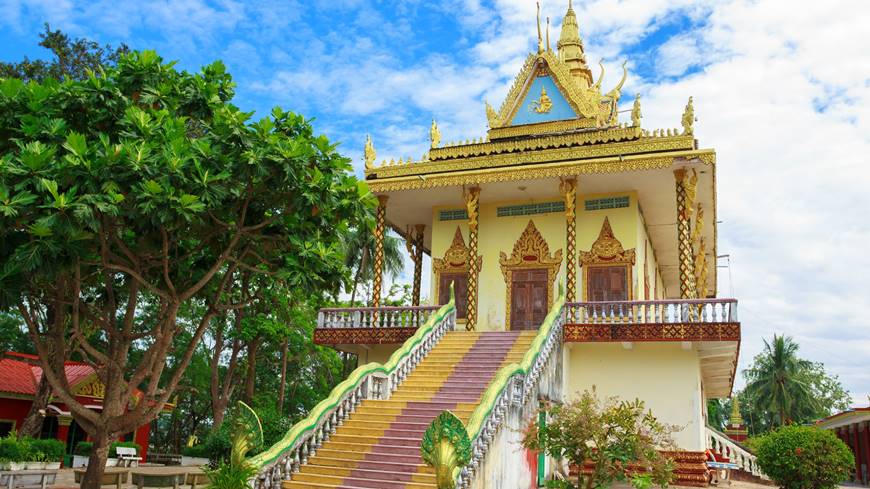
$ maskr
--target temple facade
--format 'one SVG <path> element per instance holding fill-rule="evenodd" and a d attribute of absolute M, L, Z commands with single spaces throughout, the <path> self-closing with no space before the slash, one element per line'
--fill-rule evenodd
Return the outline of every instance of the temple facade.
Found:
<path fill-rule="evenodd" d="M 558 324 L 558 361 L 544 368 L 548 376 L 550 399 L 563 402 L 594 386 L 600 395 L 642 400 L 661 421 L 677 426 L 679 483 L 705 485 L 704 452 L 712 443 L 706 420 L 706 399 L 731 396 L 741 334 L 734 299 L 718 297 L 716 257 L 716 153 L 696 140 L 693 100 L 687 96 L 682 118 L 671 128 L 645 128 L 639 95 L 624 101 L 622 90 L 628 74 L 625 67 L 606 85 L 603 63 L 595 76 L 587 61 L 575 11 L 569 6 L 554 50 L 538 29 L 538 50 L 529 54 L 500 106 L 483 105 L 489 127 L 463 141 L 443 142 L 436 120 L 431 123 L 429 152 L 420 160 L 377 161 L 376 140 L 365 141 L 365 178 L 378 199 L 373 303 L 367 308 L 321 310 L 315 342 L 358 354 L 362 365 L 373 361 L 388 366 L 443 304 L 455 304 L 455 330 L 465 331 L 470 346 L 438 364 L 444 379 L 429 378 L 418 387 L 435 389 L 426 402 L 440 401 L 446 387 L 470 388 L 471 379 L 481 382 L 479 396 L 492 380 L 487 354 L 506 362 L 530 334 L 545 345 L 555 317 Z M 404 237 L 414 262 L 413 307 L 382 307 L 383 237 L 391 230 Z M 527 472 L 545 474 L 546 462 L 528 456 Z M 502 334 L 504 352 L 478 343 Z M 423 276 L 430 280 L 429 304 L 420 304 Z M 377 475 L 377 468 L 357 468 L 348 478 Z M 446 400 L 476 402 L 471 389 Z M 423 271 L 423 254 L 431 255 L 431 269 Z M 419 400 L 386 394 L 378 399 Z M 488 488 L 496 482 L 467 479 Z"/>

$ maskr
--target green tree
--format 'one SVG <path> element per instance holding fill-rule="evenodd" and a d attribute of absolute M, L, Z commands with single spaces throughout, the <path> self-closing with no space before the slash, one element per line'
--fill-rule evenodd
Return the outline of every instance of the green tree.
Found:
<path fill-rule="evenodd" d="M 220 62 L 194 73 L 180 72 L 149 50 L 121 56 L 116 67 L 109 67 L 84 79 L 23 84 L 19 79 L 0 79 L 0 243 L 0 310 L 18 309 L 26 324 L 55 397 L 68 406 L 76 420 L 93 438 L 94 446 L 82 487 L 98 488 L 110 441 L 154 419 L 173 395 L 212 318 L 248 304 L 231 301 L 244 273 L 266 276 L 289 287 L 333 291 L 346 279 L 341 242 L 344 232 L 374 199 L 350 173 L 349 160 L 339 155 L 324 136 L 315 136 L 308 120 L 277 108 L 270 116 L 252 124 L 249 115 L 231 104 L 234 84 Z M 92 411 L 76 400 L 65 377 L 62 361 L 73 350 L 94 367 L 106 389 L 102 411 Z M 205 304 L 201 316 L 180 324 L 182 306 L 194 300 Z M 173 348 L 178 333 L 188 327 L 191 338 L 180 352 Z M 177 352 L 168 375 L 167 357 Z"/>
<path fill-rule="evenodd" d="M 28 81 L 35 81 L 40 82 L 48 79 L 63 80 L 71 79 L 78 80 L 86 79 L 89 71 L 95 72 L 103 67 L 115 65 L 122 55 L 129 52 L 129 48 L 125 45 L 115 48 L 108 45 L 102 46 L 95 42 L 82 38 L 71 40 L 68 35 L 59 30 L 51 30 L 50 26 L 46 23 L 40 37 L 39 45 L 51 51 L 53 57 L 50 61 L 40 60 L 32 60 L 26 57 L 21 62 L 0 62 L 0 78 L 16 78 Z"/>
<path fill-rule="evenodd" d="M 811 362 L 798 356 L 799 345 L 790 337 L 775 335 L 772 341 L 765 341 L 765 349 L 755 357 L 750 367 L 743 372 L 747 385 L 741 394 L 741 412 L 752 433 L 758 434 L 789 423 L 806 423 L 849 407 L 851 398 L 836 376 L 831 376 L 825 372 L 823 364 Z"/>
<path fill-rule="evenodd" d="M 363 224 L 350 229 L 345 238 L 345 264 L 351 271 L 353 276 L 350 287 L 351 299 L 350 305 L 354 307 L 357 291 L 360 285 L 372 282 L 374 275 L 374 256 L 376 244 L 374 232 L 374 217 L 369 217 Z M 402 272 L 404 265 L 402 250 L 403 245 L 399 237 L 385 233 L 384 240 L 384 273 L 394 278 Z"/>
<path fill-rule="evenodd" d="M 630 481 L 635 487 L 644 488 L 655 484 L 665 488 L 673 478 L 673 462 L 658 451 L 675 447 L 671 434 L 676 429 L 658 421 L 640 400 L 626 401 L 611 397 L 600 400 L 594 390 L 585 392 L 572 402 L 542 409 L 547 421 L 542 425 L 531 425 L 524 434 L 522 443 L 526 448 L 542 451 L 557 460 L 566 460 L 577 468 L 589 467 L 589 475 L 584 475 L 584 470 L 578 470 L 576 485 L 569 481 L 567 475 L 563 475 L 563 480 L 551 482 L 548 486 L 563 489 L 588 489 L 608 487 L 615 481 Z"/>

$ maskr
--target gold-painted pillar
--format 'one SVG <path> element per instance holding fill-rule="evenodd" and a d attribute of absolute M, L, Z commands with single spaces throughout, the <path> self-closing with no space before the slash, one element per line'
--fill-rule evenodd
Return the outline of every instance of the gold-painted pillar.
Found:
<path fill-rule="evenodd" d="M 480 187 L 471 187 L 464 194 L 468 217 L 469 235 L 469 261 L 468 284 L 467 315 L 466 330 L 471 331 L 476 329 L 478 297 L 478 280 L 480 264 L 477 251 L 478 247 L 478 231 L 479 201 Z"/>
<path fill-rule="evenodd" d="M 707 280 L 708 274 L 706 259 L 706 243 L 703 235 L 704 221 L 703 217 L 704 215 L 702 205 L 698 204 L 696 213 L 696 217 L 694 227 L 692 231 L 695 256 L 694 261 L 694 269 L 697 297 L 703 299 L 707 298 L 708 290 Z"/>
<path fill-rule="evenodd" d="M 573 178 L 562 180 L 560 187 L 565 203 L 566 229 L 566 302 L 575 302 L 577 294 L 576 273 L 576 194 L 577 180 Z"/>
<path fill-rule="evenodd" d="M 386 207 L 388 195 L 377 195 L 379 203 L 376 213 L 375 237 L 373 291 L 372 302 L 372 307 L 380 307 L 380 302 L 381 296 L 384 254 L 385 221 Z"/>
<path fill-rule="evenodd" d="M 414 263 L 414 274 L 412 294 L 412 306 L 420 306 L 422 267 L 423 245 L 425 225 L 417 224 L 413 233 L 409 225 L 406 234 L 406 243 L 407 249 Z"/>
<path fill-rule="evenodd" d="M 674 172 L 676 183 L 677 223 L 677 230 L 680 290 L 680 296 L 684 299 L 692 299 L 697 298 L 697 293 L 695 280 L 694 261 L 691 231 L 691 218 L 695 197 L 697 177 L 685 169 L 679 169 Z"/>

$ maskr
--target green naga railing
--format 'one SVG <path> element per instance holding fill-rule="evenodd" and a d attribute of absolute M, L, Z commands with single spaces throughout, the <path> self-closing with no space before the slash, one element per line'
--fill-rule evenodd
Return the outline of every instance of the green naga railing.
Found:
<path fill-rule="evenodd" d="M 282 439 L 265 451 L 249 459 L 249 463 L 258 469 L 258 474 L 251 482 L 255 489 L 280 489 L 282 481 L 290 479 L 308 459 L 350 414 L 363 399 L 383 399 L 388 397 L 447 332 L 454 328 L 456 314 L 454 292 L 451 284 L 450 300 L 433 315 L 383 364 L 373 362 L 359 367 L 333 389 L 329 396 L 314 407 L 306 418 L 294 425 Z"/>
<path fill-rule="evenodd" d="M 565 297 L 564 288 L 560 286 L 558 297 L 539 329 L 538 333 L 520 362 L 510 364 L 499 370 L 483 395 L 480 403 L 473 412 L 464 430 L 458 430 L 456 424 L 462 422 L 446 410 L 428 428 L 421 446 L 421 454 L 424 461 L 435 469 L 438 489 L 466 489 L 484 460 L 490 445 L 512 407 L 520 411 L 529 398 L 544 388 L 548 389 L 551 398 L 561 396 L 561 352 Z M 541 385 L 544 380 L 550 381 L 548 385 Z"/>

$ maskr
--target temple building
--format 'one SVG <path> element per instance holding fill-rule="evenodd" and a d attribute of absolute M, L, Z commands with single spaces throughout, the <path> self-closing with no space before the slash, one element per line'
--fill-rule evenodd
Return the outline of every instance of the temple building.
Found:
<path fill-rule="evenodd" d="M 429 152 L 420 160 L 377 161 L 376 140 L 365 140 L 365 178 L 378 199 L 373 307 L 321 310 L 314 341 L 359 355 L 361 365 L 376 361 L 388 368 L 412 346 L 412 338 L 454 294 L 456 329 L 436 345 L 401 385 L 392 377 L 387 391 L 365 401 L 397 416 L 372 418 L 360 407 L 312 459 L 273 472 L 291 480 L 284 487 L 373 487 L 362 480 L 406 480 L 409 488 L 437 477 L 414 464 L 389 469 L 414 474 L 406 479 L 385 473 L 373 447 L 400 444 L 390 436 L 419 437 L 429 423 L 414 425 L 410 420 L 431 419 L 442 406 L 450 407 L 464 423 L 475 422 L 474 408 L 485 401 L 499 370 L 512 362 L 536 362 L 555 333 L 558 358 L 525 375 L 543 375 L 548 385 L 522 384 L 540 398 L 563 401 L 595 387 L 599 395 L 642 400 L 661 421 L 680 427 L 676 435 L 679 484 L 706 485 L 704 455 L 714 435 L 707 427 L 706 400 L 731 396 L 741 336 L 734 298 L 718 298 L 716 153 L 696 140 L 693 99 L 687 95 L 682 117 L 673 128 L 645 128 L 639 95 L 624 101 L 622 90 L 628 75 L 626 65 L 607 86 L 603 64 L 596 71 L 588 64 L 575 11 L 569 6 L 554 50 L 539 26 L 537 50 L 527 57 L 501 105 L 481 104 L 489 125 L 478 134 L 458 142 L 443 141 L 436 120 L 431 123 Z M 413 308 L 382 307 L 383 238 L 390 229 L 404 237 L 414 262 Z M 461 485 L 476 487 L 532 487 L 553 469 L 547 461 L 530 456 L 520 464 L 495 465 L 481 454 L 459 478 Z M 420 305 L 423 276 L 431 280 L 429 303 Z M 345 464 L 337 462 L 355 450 L 366 453 Z M 279 460 L 291 448 L 275 446 L 275 460 Z M 432 269 L 423 271 L 423 254 L 431 255 Z M 504 458 L 501 442 L 485 441 Z M 327 475 L 326 466 L 353 468 Z M 497 472 L 502 479 L 486 479 Z"/>
<path fill-rule="evenodd" d="M 855 467 L 851 480 L 859 484 L 870 485 L 870 406 L 862 408 L 855 408 L 841 412 L 818 421 L 816 425 L 821 428 L 833 431 L 852 451 L 855 461 Z"/>
<path fill-rule="evenodd" d="M 42 372 L 37 355 L 12 352 L 4 352 L 0 358 L 0 437 L 17 431 L 28 415 L 42 377 Z M 66 446 L 64 463 L 66 467 L 71 466 L 72 455 L 78 442 L 89 440 L 87 433 L 76 423 L 66 405 L 52 397 L 45 411 L 40 438 L 56 438 Z M 80 362 L 69 361 L 65 363 L 65 374 L 78 402 L 94 410 L 101 410 L 105 389 L 103 384 L 98 378 L 92 366 Z M 150 425 L 146 424 L 123 437 L 123 440 L 136 442 L 141 448 L 140 457 L 146 458 L 150 435 Z M 166 409 L 172 409 L 167 404 Z"/>

